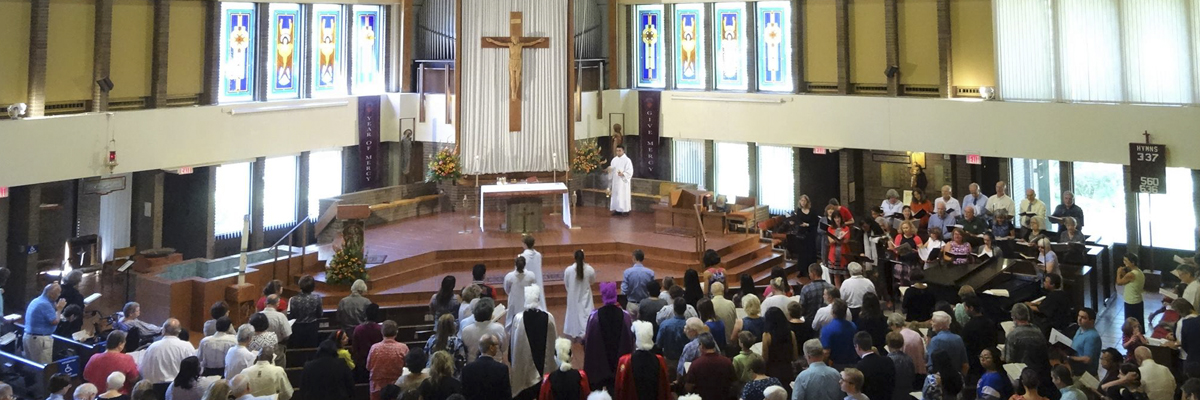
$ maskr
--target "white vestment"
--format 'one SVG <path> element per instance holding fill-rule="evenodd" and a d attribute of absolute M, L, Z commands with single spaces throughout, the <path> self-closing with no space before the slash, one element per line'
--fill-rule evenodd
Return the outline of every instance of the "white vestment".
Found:
<path fill-rule="evenodd" d="M 631 180 L 633 176 L 633 166 L 631 161 L 627 156 L 623 155 L 619 157 L 614 157 L 610 164 L 609 174 L 610 180 L 610 210 L 618 212 L 629 212 L 631 209 Z M 617 173 L 622 171 L 624 176 L 621 176 Z"/>
<path fill-rule="evenodd" d="M 508 313 L 505 324 L 506 329 L 512 326 L 514 318 L 519 313 L 524 310 L 525 299 L 524 288 L 533 285 L 537 285 L 537 281 L 528 269 L 524 273 L 519 273 L 514 270 L 507 274 L 504 281 L 504 287 L 508 300 Z"/>
<path fill-rule="evenodd" d="M 535 277 L 537 286 L 544 292 L 545 287 L 542 269 L 542 254 L 536 250 L 530 249 L 525 249 L 519 256 L 525 257 L 526 263 L 525 271 Z M 540 302 L 540 309 L 544 310 L 548 309 L 543 295 Z M 514 303 L 516 308 L 520 309 L 520 303 Z M 523 311 L 518 309 L 518 312 Z"/>
<path fill-rule="evenodd" d="M 510 339 L 511 359 L 510 382 L 512 397 L 516 397 L 520 392 L 540 382 L 544 374 L 556 368 L 554 343 L 557 338 L 555 322 L 553 315 L 541 310 L 536 311 L 547 315 L 547 323 L 544 341 L 545 345 L 543 363 L 543 371 L 538 371 L 533 361 L 533 353 L 526 330 L 524 321 L 525 311 L 517 313 L 511 330 Z"/>
<path fill-rule="evenodd" d="M 594 299 L 592 291 L 592 286 L 597 278 L 593 267 L 585 263 L 582 279 L 576 274 L 576 265 L 572 264 L 564 270 L 563 281 L 566 288 L 568 298 L 564 325 L 563 330 L 564 335 L 570 338 L 583 338 L 586 330 L 588 319 L 594 309 Z"/>

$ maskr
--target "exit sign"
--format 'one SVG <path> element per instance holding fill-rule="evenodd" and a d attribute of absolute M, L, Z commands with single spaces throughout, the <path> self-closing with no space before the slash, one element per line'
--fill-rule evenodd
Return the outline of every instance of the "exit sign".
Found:
<path fill-rule="evenodd" d="M 0 187 L 0 198 L 5 198 L 9 197 L 9 188 L 7 187 Z"/>
<path fill-rule="evenodd" d="M 181 175 L 192 174 L 193 172 L 193 167 L 182 167 L 178 169 L 178 174 Z"/>
<path fill-rule="evenodd" d="M 813 148 L 813 153 L 818 155 L 822 155 L 827 154 L 827 149 L 823 147 L 817 147 Z"/>
<path fill-rule="evenodd" d="M 978 154 L 968 154 L 966 157 L 966 163 L 970 165 L 980 165 L 981 163 L 981 156 Z"/>

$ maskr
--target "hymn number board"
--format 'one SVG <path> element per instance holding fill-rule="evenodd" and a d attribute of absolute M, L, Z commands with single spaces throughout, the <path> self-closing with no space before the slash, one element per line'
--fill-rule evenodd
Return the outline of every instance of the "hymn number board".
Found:
<path fill-rule="evenodd" d="M 1166 194 L 1166 146 L 1159 144 L 1130 143 L 1130 166 L 1131 176 L 1136 193 Z"/>

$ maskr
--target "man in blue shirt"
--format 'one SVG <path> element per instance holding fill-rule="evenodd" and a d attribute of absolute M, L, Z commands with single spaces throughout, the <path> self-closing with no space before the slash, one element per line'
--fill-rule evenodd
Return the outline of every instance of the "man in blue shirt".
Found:
<path fill-rule="evenodd" d="M 621 287 L 622 292 L 627 296 L 627 310 L 636 313 L 637 305 L 644 299 L 651 295 L 646 292 L 645 284 L 655 279 L 655 275 L 654 271 L 643 266 L 644 254 L 642 250 L 638 249 L 633 251 L 632 255 L 634 260 L 634 265 L 624 271 Z"/>
<path fill-rule="evenodd" d="M 846 303 L 840 299 L 834 299 L 831 308 L 832 320 L 823 326 L 820 333 L 820 341 L 824 348 L 828 351 L 830 359 L 835 366 L 852 366 L 856 364 L 859 358 L 854 348 L 853 338 L 857 330 L 856 325 L 845 318 L 848 311 Z"/>
<path fill-rule="evenodd" d="M 1077 320 L 1079 327 L 1072 341 L 1072 347 L 1078 355 L 1070 357 L 1072 363 L 1077 363 L 1074 369 L 1080 376 L 1084 372 L 1090 372 L 1094 377 L 1098 375 L 1099 360 L 1102 346 L 1102 341 L 1095 327 L 1096 312 L 1090 308 L 1084 308 L 1078 311 Z"/>
<path fill-rule="evenodd" d="M 678 362 L 684 346 L 690 341 L 685 331 L 686 322 L 684 315 L 688 306 L 685 299 L 679 298 L 675 298 L 673 306 L 674 315 L 661 323 L 656 340 L 656 344 L 662 351 L 668 365 L 673 366 Z"/>
<path fill-rule="evenodd" d="M 942 311 L 933 312 L 932 321 L 932 330 L 934 333 L 929 342 L 926 355 L 927 367 L 928 371 L 933 371 L 932 360 L 932 355 L 938 351 L 945 351 L 949 354 L 954 365 L 959 366 L 962 374 L 966 375 L 969 369 L 968 359 L 965 344 L 960 336 L 951 332 L 949 329 L 951 319 L 950 315 Z"/>
<path fill-rule="evenodd" d="M 1085 394 L 1074 385 L 1074 381 L 1070 369 L 1065 366 L 1060 364 L 1055 366 L 1051 371 L 1052 381 L 1056 387 L 1060 390 L 1061 395 L 1060 400 L 1087 400 L 1088 398 Z"/>
<path fill-rule="evenodd" d="M 819 339 L 811 339 L 803 343 L 804 354 L 809 364 L 808 368 L 802 371 L 794 380 L 791 400 L 838 400 L 843 398 L 844 394 L 839 387 L 841 376 L 837 370 L 826 365 L 823 345 Z"/>
<path fill-rule="evenodd" d="M 986 206 L 988 201 L 988 197 L 980 193 L 978 183 L 971 183 L 969 186 L 969 191 L 970 193 L 964 196 L 960 203 L 964 210 L 969 206 L 973 207 L 975 212 L 978 217 L 983 218 L 987 216 L 987 210 Z"/>
<path fill-rule="evenodd" d="M 927 226 L 929 228 L 937 227 L 943 232 L 942 237 L 944 239 L 951 239 L 953 227 L 957 223 L 955 215 L 947 213 L 946 203 L 938 203 L 936 206 L 936 213 L 930 217 Z"/>
<path fill-rule="evenodd" d="M 23 339 L 26 357 L 31 360 L 43 364 L 49 364 L 52 360 L 53 341 L 50 335 L 54 332 L 61 319 L 61 312 L 66 304 L 65 299 L 60 299 L 61 287 L 56 283 L 51 283 L 45 287 L 41 295 L 31 301 L 27 309 L 25 319 L 26 326 Z"/>

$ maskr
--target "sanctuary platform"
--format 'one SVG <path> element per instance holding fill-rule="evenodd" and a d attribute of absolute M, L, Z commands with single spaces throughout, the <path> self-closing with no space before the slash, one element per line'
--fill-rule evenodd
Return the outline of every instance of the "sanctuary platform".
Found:
<path fill-rule="evenodd" d="M 480 233 L 477 220 L 462 212 L 433 214 L 367 228 L 364 235 L 366 252 L 370 257 L 387 256 L 383 264 L 368 264 L 368 297 L 382 306 L 427 305 L 445 275 L 456 276 L 458 290 L 470 282 L 472 266 L 479 263 L 487 265 L 486 281 L 497 289 L 499 300 L 503 301 L 503 277 L 513 269 L 513 260 L 523 249 L 522 234 L 501 232 L 492 228 Z M 646 256 L 644 264 L 655 271 L 657 279 L 672 275 L 680 285 L 686 269 L 701 269 L 700 254 L 694 237 L 656 233 L 654 215 L 647 212 L 634 212 L 627 216 L 612 216 L 605 207 L 577 207 L 573 211 L 574 224 L 580 229 L 568 229 L 557 216 L 544 215 L 545 231 L 532 234 L 537 240 L 535 248 L 543 254 L 543 273 L 548 307 L 563 306 L 566 295 L 561 273 L 572 263 L 575 249 L 583 249 L 587 261 L 597 272 L 597 282 L 621 282 L 623 270 L 632 264 L 631 251 L 642 248 Z M 706 246 L 720 253 L 730 284 L 736 287 L 740 273 L 752 273 L 757 282 L 765 282 L 772 267 L 785 265 L 783 255 L 773 252 L 769 243 L 762 243 L 757 233 L 710 234 Z M 317 292 L 323 296 L 325 309 L 336 308 L 338 301 L 349 293 L 349 285 L 326 285 L 324 272 L 316 272 Z M 340 242 L 319 247 L 321 261 L 330 259 Z M 503 219 L 503 212 L 488 211 L 484 219 L 498 223 Z M 600 302 L 598 284 L 594 289 L 596 301 Z M 471 233 L 458 233 L 466 228 Z"/>

